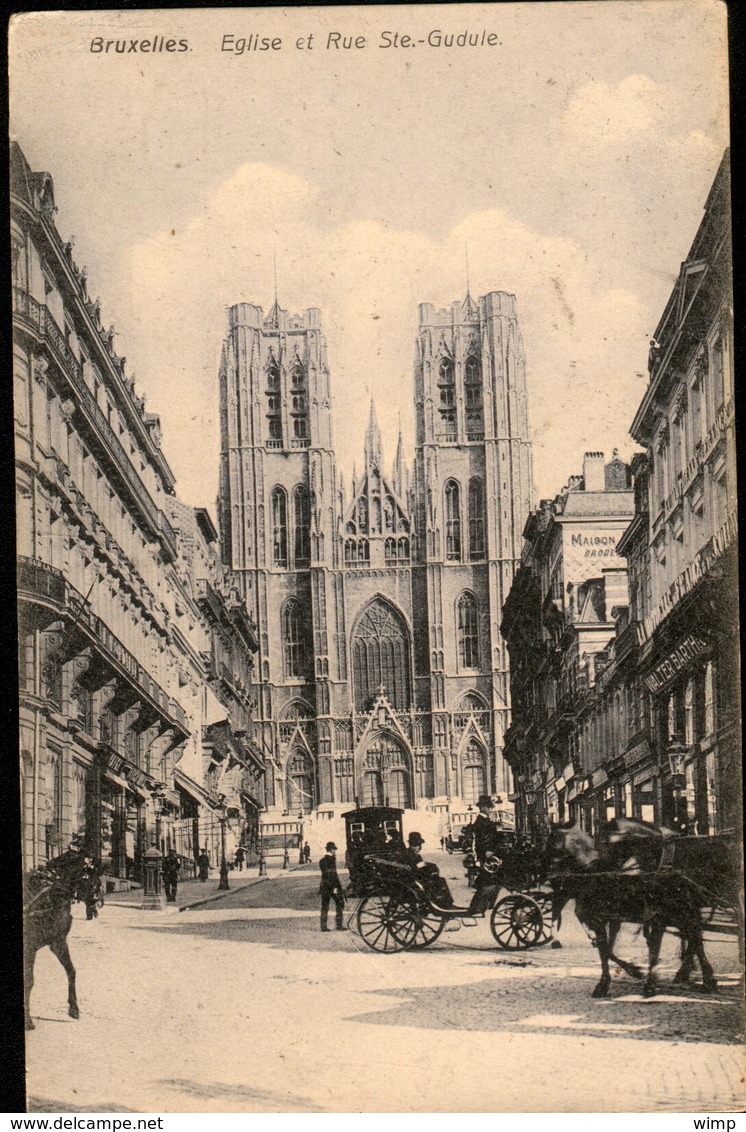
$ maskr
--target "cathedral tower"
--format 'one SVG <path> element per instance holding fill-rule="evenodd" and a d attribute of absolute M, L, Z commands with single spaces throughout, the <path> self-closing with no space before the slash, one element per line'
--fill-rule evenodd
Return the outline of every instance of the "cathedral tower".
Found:
<path fill-rule="evenodd" d="M 443 311 L 421 303 L 415 365 L 416 443 L 414 495 L 417 543 L 413 585 L 415 603 L 428 618 L 429 681 L 436 783 L 440 793 L 472 800 L 480 792 L 506 792 L 510 783 L 502 755 L 503 737 L 509 722 L 509 690 L 507 653 L 499 631 L 502 607 L 520 561 L 523 527 L 533 501 L 524 354 L 514 295 L 492 291 L 474 303 L 471 296 Z"/>
<path fill-rule="evenodd" d="M 220 367 L 221 425 L 221 464 L 218 508 L 224 559 L 241 580 L 246 603 L 259 628 L 256 700 L 257 734 L 268 757 L 276 758 L 276 721 L 307 719 L 329 712 L 326 580 L 335 552 L 335 466 L 332 442 L 329 372 L 319 310 L 311 307 L 301 316 L 290 315 L 275 302 L 266 318 L 260 307 L 244 303 L 231 307 Z M 306 728 L 299 728 L 289 765 L 277 770 L 275 787 L 289 791 L 284 799 L 270 799 L 306 813 L 316 803 L 315 753 Z"/>

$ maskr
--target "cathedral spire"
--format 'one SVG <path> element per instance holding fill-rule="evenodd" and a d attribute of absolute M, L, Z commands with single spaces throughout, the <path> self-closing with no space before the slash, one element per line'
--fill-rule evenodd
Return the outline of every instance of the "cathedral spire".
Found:
<path fill-rule="evenodd" d="M 374 403 L 371 397 L 369 421 L 365 439 L 365 457 L 366 473 L 372 466 L 376 466 L 380 472 L 382 464 L 382 442 L 380 430 L 377 420 Z"/>
<path fill-rule="evenodd" d="M 393 468 L 393 484 L 395 493 L 399 499 L 403 499 L 403 491 L 404 487 L 403 480 L 403 464 L 402 453 L 403 445 L 401 429 L 401 422 L 399 418 L 398 439 L 396 453 Z"/>
<path fill-rule="evenodd" d="M 273 304 L 269 312 L 267 322 L 268 328 L 279 329 L 280 325 L 280 309 L 278 301 L 277 274 L 277 263 L 276 250 L 273 250 L 273 257 L 274 281 L 274 299 Z"/>

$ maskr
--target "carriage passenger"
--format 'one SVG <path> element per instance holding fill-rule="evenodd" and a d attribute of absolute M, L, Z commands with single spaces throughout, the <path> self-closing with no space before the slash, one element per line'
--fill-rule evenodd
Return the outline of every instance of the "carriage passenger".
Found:
<path fill-rule="evenodd" d="M 436 906 L 443 908 L 453 907 L 454 902 L 447 883 L 440 875 L 438 868 L 434 863 L 424 862 L 420 854 L 420 849 L 424 844 L 424 840 L 418 832 L 412 832 L 408 838 L 408 848 L 404 851 L 403 860 L 411 869 L 422 884 L 425 891 Z"/>

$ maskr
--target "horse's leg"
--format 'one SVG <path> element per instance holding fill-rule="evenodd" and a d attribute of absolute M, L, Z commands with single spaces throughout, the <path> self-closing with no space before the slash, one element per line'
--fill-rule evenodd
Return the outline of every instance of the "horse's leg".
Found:
<path fill-rule="evenodd" d="M 648 973 L 643 990 L 644 997 L 653 997 L 656 992 L 656 979 L 655 970 L 659 957 L 665 928 L 665 924 L 657 920 L 650 924 L 647 935 L 649 964 Z"/>
<path fill-rule="evenodd" d="M 609 966 L 609 957 L 610 951 L 607 933 L 607 926 L 605 922 L 601 921 L 592 925 L 588 925 L 594 933 L 602 969 L 602 976 L 592 993 L 592 998 L 607 997 L 611 982 Z"/>
<path fill-rule="evenodd" d="M 36 949 L 29 944 L 24 947 L 24 996 L 25 1030 L 33 1030 L 35 1027 L 30 1014 L 30 998 L 34 980 L 34 969 Z"/>
<path fill-rule="evenodd" d="M 640 981 L 644 977 L 643 972 L 640 967 L 633 963 L 620 959 L 614 952 L 614 946 L 621 927 L 621 920 L 614 920 L 609 922 L 609 934 L 608 938 L 609 954 L 609 958 L 631 977 Z"/>
<path fill-rule="evenodd" d="M 693 912 L 691 926 L 688 933 L 689 947 L 699 960 L 702 976 L 702 989 L 707 992 L 713 992 L 717 990 L 718 986 L 713 969 L 705 953 L 702 929 L 699 909 L 695 908 Z"/>
<path fill-rule="evenodd" d="M 551 949 L 562 949 L 562 944 L 558 937 L 562 921 L 562 912 L 565 901 L 554 896 L 552 897 L 552 936 Z"/>
<path fill-rule="evenodd" d="M 673 979 L 673 984 L 678 985 L 688 984 L 695 959 L 695 950 L 691 936 L 682 929 L 681 934 L 681 964 Z"/>
<path fill-rule="evenodd" d="M 76 973 L 70 955 L 66 935 L 50 943 L 50 949 L 60 962 L 67 973 L 68 981 L 68 1000 L 70 1017 L 76 1019 L 80 1017 L 76 994 Z"/>

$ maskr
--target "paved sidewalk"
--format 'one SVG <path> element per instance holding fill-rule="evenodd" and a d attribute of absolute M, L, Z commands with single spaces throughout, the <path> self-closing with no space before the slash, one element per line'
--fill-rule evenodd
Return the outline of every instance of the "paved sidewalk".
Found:
<path fill-rule="evenodd" d="M 234 870 L 229 873 L 229 890 L 218 890 L 219 870 L 211 869 L 209 879 L 205 883 L 193 878 L 178 883 L 176 903 L 170 904 L 163 900 L 163 908 L 181 911 L 218 901 L 234 892 L 242 890 L 267 879 L 280 877 L 296 871 L 311 870 L 313 866 L 290 865 L 288 869 L 284 869 L 274 861 L 269 861 L 266 876 L 258 876 L 258 866 L 252 866 L 241 871 Z M 105 907 L 139 908 L 143 901 L 143 891 L 142 886 L 125 891 L 114 892 L 105 896 Z"/>

